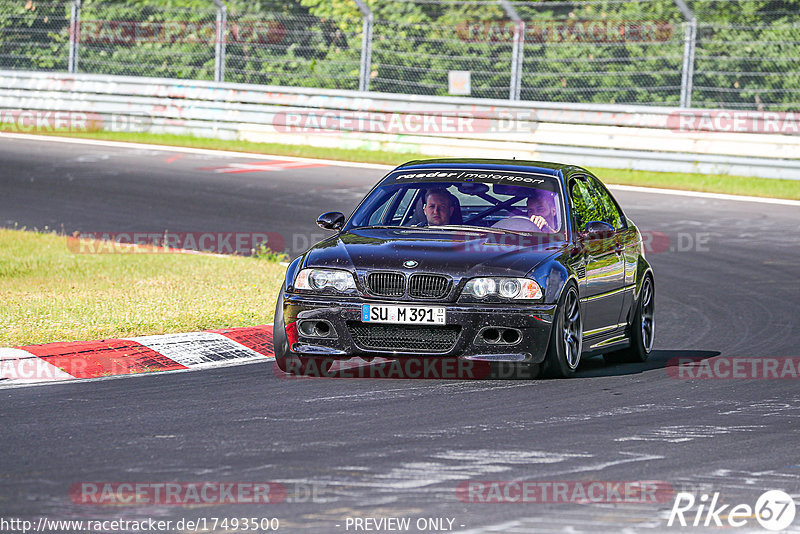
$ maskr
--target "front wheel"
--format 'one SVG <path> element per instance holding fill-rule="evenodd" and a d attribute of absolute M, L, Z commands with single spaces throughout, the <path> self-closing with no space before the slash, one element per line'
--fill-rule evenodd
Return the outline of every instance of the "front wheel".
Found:
<path fill-rule="evenodd" d="M 582 348 L 582 321 L 580 309 L 580 303 L 577 288 L 573 285 L 569 285 L 563 293 L 557 308 L 547 352 L 542 370 L 544 376 L 552 378 L 566 378 L 572 376 L 580 363 Z"/>
<path fill-rule="evenodd" d="M 308 357 L 300 356 L 292 353 L 289 349 L 288 340 L 286 336 L 282 302 L 283 298 L 284 287 L 282 287 L 278 295 L 273 323 L 273 349 L 277 367 L 284 373 L 292 375 L 323 376 L 329 376 L 330 370 L 334 362 L 330 358 Z"/>
<path fill-rule="evenodd" d="M 276 364 L 281 371 L 285 373 L 289 373 L 290 365 L 289 361 L 290 357 L 288 342 L 285 331 L 283 305 L 283 296 L 285 285 L 281 287 L 278 294 L 273 323 L 273 348 Z"/>

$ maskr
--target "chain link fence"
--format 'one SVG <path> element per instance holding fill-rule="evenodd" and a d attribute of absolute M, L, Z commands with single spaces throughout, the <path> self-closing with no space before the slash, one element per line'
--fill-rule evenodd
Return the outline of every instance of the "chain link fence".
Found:
<path fill-rule="evenodd" d="M 516 3 L 521 17 L 527 21 L 522 95 L 524 99 L 571 102 L 633 103 L 651 105 L 676 105 L 680 103 L 683 58 L 685 51 L 684 33 L 685 21 L 673 2 L 628 2 L 615 0 L 604 2 L 548 2 L 547 9 L 528 3 Z"/>
<path fill-rule="evenodd" d="M 398 2 L 388 6 L 376 6 L 374 10 L 376 19 L 373 40 L 372 63 L 370 67 L 370 88 L 377 91 L 431 95 L 448 95 L 450 71 L 470 72 L 470 95 L 475 97 L 509 99 L 513 56 L 513 33 L 506 35 L 509 20 L 501 5 L 496 2 L 456 2 L 444 3 L 422 2 Z"/>
<path fill-rule="evenodd" d="M 214 43 L 216 32 L 216 10 L 211 3 L 203 9 L 194 8 L 166 7 L 156 2 L 132 5 L 121 2 L 105 1 L 84 3 L 81 9 L 79 22 L 73 28 L 77 43 L 77 72 L 134 76 L 153 76 L 184 79 L 213 79 L 215 64 L 215 49 L 208 43 Z"/>
<path fill-rule="evenodd" d="M 775 1 L 692 0 L 688 2 L 698 21 L 693 83 L 692 102 L 697 107 L 791 111 L 800 110 L 800 1 Z"/>
<path fill-rule="evenodd" d="M 227 4 L 225 80 L 235 82 L 357 90 L 359 86 L 361 40 L 361 16 L 354 3 L 334 20 L 313 15 L 299 5 L 288 3 L 267 6 L 263 3 Z"/>
<path fill-rule="evenodd" d="M 27 2 L 0 0 L 0 67 L 8 69 L 66 71 L 69 67 L 71 8 L 69 3 L 62 2 Z"/>
<path fill-rule="evenodd" d="M 800 0 L 537 0 L 286 0 L 174 0 L 168 3 L 143 0 L 60 1 L 0 0 L 0 68 L 143 76 L 430 95 L 464 94 L 475 97 L 582 103 L 606 103 L 784 111 L 800 110 Z"/>

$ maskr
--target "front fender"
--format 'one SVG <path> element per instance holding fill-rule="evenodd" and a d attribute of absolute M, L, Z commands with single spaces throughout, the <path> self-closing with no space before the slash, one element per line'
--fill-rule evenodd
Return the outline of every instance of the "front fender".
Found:
<path fill-rule="evenodd" d="M 285 282 L 284 286 L 287 291 L 293 291 L 293 284 L 297 274 L 304 261 L 305 255 L 302 255 L 291 262 L 288 267 L 286 273 L 285 278 Z"/>
<path fill-rule="evenodd" d="M 558 302 L 566 285 L 569 280 L 574 279 L 577 286 L 577 275 L 569 269 L 556 257 L 547 260 L 536 266 L 528 276 L 536 281 L 544 291 L 544 303 L 550 304 L 554 304 Z"/>

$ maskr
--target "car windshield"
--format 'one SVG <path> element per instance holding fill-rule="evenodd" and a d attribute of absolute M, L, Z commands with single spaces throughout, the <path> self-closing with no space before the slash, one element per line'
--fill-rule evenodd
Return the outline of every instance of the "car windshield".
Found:
<path fill-rule="evenodd" d="M 521 173 L 505 173 L 499 174 L 488 173 L 483 176 L 500 177 L 501 184 L 478 181 L 405 181 L 403 175 L 393 179 L 391 175 L 362 202 L 349 221 L 346 229 L 365 227 L 414 227 L 435 229 L 473 227 L 501 232 L 563 234 L 565 229 L 564 205 L 558 180 L 552 177 L 536 175 L 524 185 L 513 185 L 506 183 Z M 409 173 L 404 176 L 414 176 L 437 173 Z M 455 173 L 438 172 L 447 176 Z"/>

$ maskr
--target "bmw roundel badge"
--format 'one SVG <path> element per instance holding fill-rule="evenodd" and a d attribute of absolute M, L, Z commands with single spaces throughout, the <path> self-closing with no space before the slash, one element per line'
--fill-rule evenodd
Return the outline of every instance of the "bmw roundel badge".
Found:
<path fill-rule="evenodd" d="M 403 265 L 404 267 L 409 268 L 415 268 L 418 264 L 418 262 L 414 260 L 408 260 L 403 263 Z"/>

